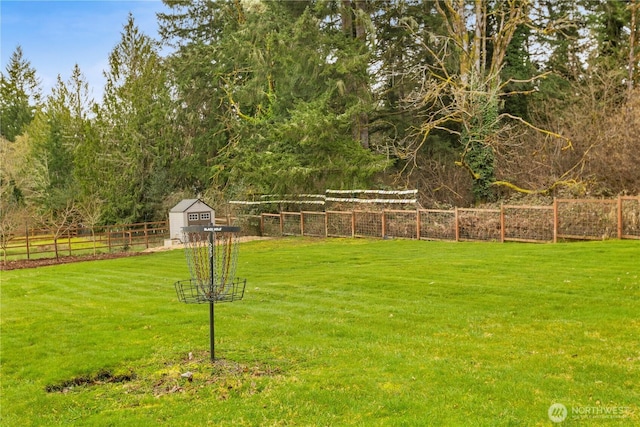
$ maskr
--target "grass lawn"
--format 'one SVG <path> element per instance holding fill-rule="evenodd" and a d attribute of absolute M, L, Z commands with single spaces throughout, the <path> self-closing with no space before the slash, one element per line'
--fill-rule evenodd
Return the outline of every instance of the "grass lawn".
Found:
<path fill-rule="evenodd" d="M 564 425 L 640 426 L 640 241 L 565 243 L 547 245 L 433 242 L 400 240 L 335 239 L 318 240 L 296 238 L 242 243 L 237 275 L 249 279 L 244 301 L 216 305 L 216 364 L 208 361 L 208 306 L 178 303 L 172 283 L 189 277 L 184 254 L 178 250 L 134 257 L 1 272 L 1 426 L 107 425 L 120 426 L 172 425 L 326 426 L 448 426 L 553 425 L 547 413 L 551 404 L 562 403 L 568 410 Z"/>

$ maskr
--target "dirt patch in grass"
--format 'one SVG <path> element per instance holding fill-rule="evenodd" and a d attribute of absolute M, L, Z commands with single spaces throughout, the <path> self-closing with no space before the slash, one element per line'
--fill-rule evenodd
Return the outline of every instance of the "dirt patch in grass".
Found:
<path fill-rule="evenodd" d="M 92 375 L 82 375 L 58 382 L 46 385 L 44 390 L 48 393 L 62 393 L 79 392 L 92 387 L 110 384 L 123 384 L 123 392 L 128 393 L 136 393 L 151 394 L 157 398 L 174 393 L 196 394 L 206 388 L 220 400 L 226 400 L 235 396 L 249 396 L 262 392 L 268 385 L 269 377 L 273 378 L 282 377 L 282 369 L 258 362 L 244 363 L 223 359 L 210 360 L 208 352 L 203 351 L 194 356 L 192 352 L 185 358 L 172 362 L 165 362 L 163 368 L 150 374 L 138 375 L 132 371 L 116 374 L 109 370 L 101 370 Z"/>
<path fill-rule="evenodd" d="M 63 256 L 58 259 L 52 258 L 28 260 L 0 261 L 0 270 L 10 270 L 32 268 L 69 263 L 121 258 L 126 257 L 143 255 L 147 252 L 117 252 L 115 253 L 107 253 L 94 255 L 70 256 Z"/>
<path fill-rule="evenodd" d="M 203 351 L 195 355 L 191 353 L 185 358 L 175 363 L 167 363 L 165 371 L 153 383 L 152 387 L 154 396 L 158 397 L 174 393 L 195 393 L 204 388 L 212 390 L 219 400 L 226 400 L 233 396 L 247 396 L 259 393 L 267 386 L 264 380 L 269 377 L 281 377 L 283 372 L 281 368 L 268 365 L 260 362 L 242 363 L 221 358 L 211 361 L 208 352 Z"/>
<path fill-rule="evenodd" d="M 88 386 L 94 386 L 109 383 L 122 383 L 134 380 L 136 377 L 135 373 L 131 372 L 124 374 L 113 375 L 109 370 L 102 370 L 92 376 L 80 376 L 54 384 L 46 385 L 45 390 L 49 393 L 53 393 L 57 392 L 64 393 L 68 393 L 77 387 Z"/>

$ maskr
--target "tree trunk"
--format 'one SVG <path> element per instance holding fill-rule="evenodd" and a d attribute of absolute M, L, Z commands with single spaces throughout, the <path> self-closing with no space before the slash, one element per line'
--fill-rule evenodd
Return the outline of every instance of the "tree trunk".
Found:
<path fill-rule="evenodd" d="M 366 8 L 366 0 L 342 0 L 341 21 L 342 29 L 345 35 L 356 40 L 363 45 L 365 45 L 366 39 L 366 28 L 363 18 Z M 352 137 L 361 144 L 362 148 L 369 149 L 369 119 L 367 113 L 363 112 L 353 113 L 352 122 Z M 347 86 L 347 92 L 354 95 L 360 99 L 366 98 L 369 89 L 366 81 L 360 81 L 351 79 Z"/>
<path fill-rule="evenodd" d="M 629 6 L 631 14 L 630 27 L 629 52 L 628 77 L 627 85 L 629 97 L 631 96 L 634 87 L 635 69 L 637 60 L 636 49 L 637 39 L 639 30 L 637 21 L 640 10 L 640 3 L 636 0 L 632 0 L 630 6 Z"/>

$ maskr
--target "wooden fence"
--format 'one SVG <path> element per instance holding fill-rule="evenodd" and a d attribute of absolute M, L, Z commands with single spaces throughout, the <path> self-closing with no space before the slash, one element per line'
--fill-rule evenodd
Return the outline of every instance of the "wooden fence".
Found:
<path fill-rule="evenodd" d="M 399 238 L 433 240 L 521 242 L 556 242 L 560 240 L 599 240 L 612 238 L 623 239 L 640 239 L 640 196 L 622 196 L 615 199 L 555 199 L 552 206 L 503 205 L 498 209 L 483 209 L 457 208 L 449 210 L 436 210 L 432 209 L 367 211 L 283 212 L 276 214 L 265 213 L 252 217 L 259 222 L 257 232 L 264 236 L 370 237 L 379 238 Z"/>
<path fill-rule="evenodd" d="M 497 209 L 482 209 L 460 208 L 445 210 L 428 209 L 410 210 L 285 212 L 221 219 L 224 223 L 241 225 L 244 235 L 397 238 L 432 240 L 522 242 L 555 242 L 562 240 L 640 239 L 640 196 L 622 196 L 615 199 L 555 199 L 551 206 L 504 205 Z M 168 221 L 96 227 L 74 227 L 56 235 L 50 230 L 25 230 L 25 234 L 9 236 L 2 248 L 2 260 L 53 258 L 74 255 L 82 255 L 143 249 L 162 245 L 169 238 Z"/>
<path fill-rule="evenodd" d="M 73 227 L 56 234 L 50 230 L 27 229 L 22 235 L 9 236 L 2 249 L 3 255 L 2 260 L 55 258 L 74 255 L 88 255 L 109 252 L 107 253 L 141 249 L 162 245 L 165 239 L 169 238 L 168 221 L 132 224 L 92 227 Z"/>

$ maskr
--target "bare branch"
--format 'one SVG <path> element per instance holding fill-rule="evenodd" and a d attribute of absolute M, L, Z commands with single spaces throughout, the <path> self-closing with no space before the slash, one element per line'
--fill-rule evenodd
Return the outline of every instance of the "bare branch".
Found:
<path fill-rule="evenodd" d="M 521 123 L 528 127 L 537 131 L 544 134 L 565 140 L 568 144 L 562 148 L 563 151 L 574 148 L 570 139 L 559 134 L 536 126 L 525 120 L 520 117 L 512 115 L 508 113 L 503 113 L 499 116 L 504 117 L 508 117 Z"/>

